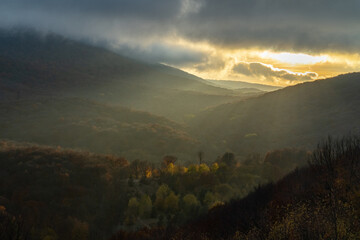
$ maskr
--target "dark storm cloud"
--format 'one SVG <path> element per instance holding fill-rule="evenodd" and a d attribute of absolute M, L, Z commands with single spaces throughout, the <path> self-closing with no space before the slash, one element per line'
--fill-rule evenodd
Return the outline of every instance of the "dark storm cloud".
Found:
<path fill-rule="evenodd" d="M 272 48 L 276 50 L 315 51 L 330 50 L 351 51 L 360 49 L 360 15 L 358 14 L 360 9 L 360 0 L 348 0 L 344 1 L 334 0 L 228 0 L 221 1 L 215 0 L 207 0 L 206 4 L 199 13 L 195 15 L 182 26 L 183 34 L 193 39 L 207 39 L 215 43 L 226 46 L 239 47 L 247 47 L 258 46 L 266 48 Z"/>
<path fill-rule="evenodd" d="M 253 47 L 268 48 L 281 51 L 302 51 L 311 53 L 325 51 L 344 51 L 348 52 L 360 50 L 360 0 L 354 0 L 257 0 L 122 0 L 0 0 L 0 26 L 26 25 L 39 30 L 50 31 L 78 38 L 88 38 L 96 40 L 102 40 L 117 41 L 121 44 L 137 46 L 153 46 L 148 42 L 161 44 L 162 39 L 169 36 L 184 38 L 193 41 L 205 41 L 228 48 L 242 48 Z M 160 53 L 151 49 L 147 52 Z"/>
<path fill-rule="evenodd" d="M 127 55 L 145 60 L 160 62 L 166 62 L 172 64 L 183 64 L 201 60 L 201 53 L 197 51 L 191 51 L 182 47 L 175 47 L 171 48 L 169 44 L 161 41 L 175 32 L 174 23 L 177 17 L 181 15 L 181 11 L 184 5 L 182 1 L 178 0 L 170 1 L 164 0 L 78 0 L 0 0 L 0 27 L 26 26 L 42 32 L 51 32 L 61 34 L 73 38 L 112 48 L 116 46 Z"/>
<path fill-rule="evenodd" d="M 1 0 L 1 6 L 21 10 L 31 10 L 36 9 L 45 11 L 65 13 L 72 12 L 76 12 L 80 14 L 86 14 L 96 16 L 102 16 L 108 18 L 116 18 L 127 17 L 152 19 L 159 20 L 171 18 L 175 14 L 176 14 L 181 6 L 181 2 L 178 0 L 171 1 L 163 0 Z"/>
<path fill-rule="evenodd" d="M 247 63 L 243 62 L 238 64 L 233 67 L 233 71 L 236 73 L 246 75 L 246 76 L 263 77 L 267 79 L 268 80 L 283 80 L 292 82 L 301 81 L 307 81 L 311 80 L 316 79 L 318 75 L 317 74 L 312 72 L 302 73 L 295 73 L 280 69 L 275 69 L 267 65 L 265 65 L 261 63 Z"/>
<path fill-rule="evenodd" d="M 187 49 L 187 48 L 179 46 L 175 46 L 167 43 L 156 43 L 146 47 L 134 46 L 130 46 L 125 44 L 117 47 L 112 50 L 117 51 L 124 55 L 134 58 L 140 59 L 144 61 L 163 63 L 184 67 L 197 63 L 201 62 L 206 61 L 206 54 L 200 51 Z"/>

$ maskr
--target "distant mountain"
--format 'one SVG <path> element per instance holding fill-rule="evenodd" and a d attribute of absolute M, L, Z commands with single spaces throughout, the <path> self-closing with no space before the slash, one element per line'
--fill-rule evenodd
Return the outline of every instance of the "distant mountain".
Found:
<path fill-rule="evenodd" d="M 274 149 L 286 147 L 303 147 L 312 149 L 319 140 L 328 135 L 342 135 L 351 131 L 357 133 L 360 129 L 360 73 L 351 73 L 328 79 L 305 83 L 268 93 L 258 97 L 234 103 L 230 103 L 209 109 L 196 117 L 192 123 L 193 132 L 197 132 L 202 140 L 223 150 L 227 149 L 240 154 L 245 154 L 251 152 L 264 152 Z"/>
<path fill-rule="evenodd" d="M 268 85 L 252 83 L 240 81 L 222 80 L 206 80 L 216 86 L 228 89 L 237 90 L 235 89 L 251 90 L 253 91 L 257 89 L 259 91 L 266 91 L 264 92 L 274 91 L 280 89 L 281 89 L 281 87 Z"/>
<path fill-rule="evenodd" d="M 0 103 L 0 138 L 28 142 L 92 151 L 99 153 L 114 154 L 125 157 L 130 160 L 139 159 L 145 159 L 155 163 L 161 163 L 161 157 L 167 154 L 177 156 L 182 160 L 189 160 L 189 154 L 197 152 L 198 142 L 189 135 L 184 126 L 168 120 L 163 117 L 155 116 L 145 112 L 136 111 L 121 107 L 114 107 L 85 100 L 77 99 L 54 99 L 31 100 Z"/>
<path fill-rule="evenodd" d="M 349 131 L 359 131 L 360 109 L 360 78 L 358 73 L 343 75 L 335 78 L 302 84 L 275 91 L 278 87 L 231 81 L 208 81 L 174 68 L 158 64 L 149 64 L 124 57 L 110 51 L 53 35 L 42 36 L 30 31 L 0 31 L 0 114 L 0 137 L 23 141 L 37 142 L 45 144 L 87 149 L 95 152 L 120 154 L 157 159 L 166 154 L 183 155 L 187 159 L 200 149 L 204 151 L 210 156 L 230 151 L 240 154 L 245 154 L 256 151 L 262 153 L 272 149 L 288 147 L 300 147 L 311 148 L 321 138 L 329 134 L 343 134 Z M 136 112 L 139 120 L 133 120 L 124 123 L 123 119 L 133 112 L 129 108 L 148 112 L 152 114 Z M 162 116 L 180 122 L 189 123 L 189 129 L 180 124 L 158 117 Z M 34 112 L 34 106 L 41 106 L 37 116 Z M 68 116 L 64 122 L 58 121 L 63 115 Z M 118 119 L 116 111 L 121 112 L 122 119 Z M 98 126 L 96 120 L 86 120 L 101 118 Z M 223 86 L 215 86 L 218 82 L 222 82 Z M 133 121 L 142 125 L 133 126 Z M 233 87 L 223 87 L 228 83 Z M 155 130 L 149 126 L 155 124 Z M 263 91 L 273 91 L 264 94 Z M 136 153 L 130 153 L 133 148 Z M 81 111 L 82 107 L 88 111 Z"/>
<path fill-rule="evenodd" d="M 16 100 L 51 96 L 62 97 L 77 97 L 86 98 L 101 102 L 120 105 L 150 112 L 181 121 L 185 120 L 199 111 L 211 106 L 248 97 L 250 94 L 243 94 L 230 90 L 208 84 L 205 80 L 173 68 L 162 65 L 149 64 L 124 57 L 104 49 L 87 45 L 83 43 L 69 40 L 57 35 L 50 35 L 42 36 L 31 31 L 0 31 L 0 100 Z"/>

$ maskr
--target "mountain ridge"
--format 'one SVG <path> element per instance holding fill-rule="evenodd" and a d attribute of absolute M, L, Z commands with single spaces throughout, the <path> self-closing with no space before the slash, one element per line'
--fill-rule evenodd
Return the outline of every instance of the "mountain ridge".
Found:
<path fill-rule="evenodd" d="M 16 100 L 20 98 L 30 98 L 37 95 L 75 97 L 81 97 L 112 104 L 118 104 L 128 107 L 151 112 L 179 121 L 184 121 L 187 115 L 191 115 L 199 110 L 218 104 L 248 97 L 249 94 L 241 94 L 228 89 L 213 86 L 200 78 L 164 65 L 153 65 L 124 57 L 105 49 L 88 45 L 83 43 L 67 39 L 57 35 L 49 35 L 41 36 L 33 32 L 13 32 L 1 31 L 0 36 L 0 61 L 3 67 L 0 73 L 0 100 Z M 180 95 L 184 92 L 186 97 L 186 91 L 192 91 L 198 95 L 192 94 L 189 100 Z M 169 100 L 172 104 L 172 109 L 167 108 Z"/>
<path fill-rule="evenodd" d="M 224 104 L 204 111 L 196 117 L 192 123 L 192 129 L 210 142 L 215 141 L 224 148 L 228 147 L 235 152 L 244 151 L 251 149 L 263 152 L 276 148 L 287 147 L 303 147 L 312 149 L 318 140 L 327 135 L 338 135 L 359 131 L 360 107 L 359 109 L 360 100 L 358 93 L 360 89 L 360 73 L 350 73 L 327 79 L 304 83 L 271 92 L 242 101 Z"/>
<path fill-rule="evenodd" d="M 205 80 L 217 86 L 225 87 L 225 88 L 237 90 L 235 89 L 245 89 L 243 88 L 257 89 L 261 91 L 273 91 L 283 88 L 281 87 L 263 84 L 247 82 L 235 80 L 212 80 L 208 79 L 210 80 Z"/>

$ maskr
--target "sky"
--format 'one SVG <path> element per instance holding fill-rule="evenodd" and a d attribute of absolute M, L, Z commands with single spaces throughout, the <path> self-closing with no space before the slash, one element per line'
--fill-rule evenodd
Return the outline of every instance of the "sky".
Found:
<path fill-rule="evenodd" d="M 360 0 L 211 0 L 0 0 L 0 28 L 9 28 L 23 26 L 33 28 L 39 31 L 57 33 L 73 39 L 82 40 L 106 47 L 125 55 L 151 62 L 158 62 L 175 67 L 207 79 L 230 80 L 237 80 L 283 86 L 291 85 L 360 70 Z"/>

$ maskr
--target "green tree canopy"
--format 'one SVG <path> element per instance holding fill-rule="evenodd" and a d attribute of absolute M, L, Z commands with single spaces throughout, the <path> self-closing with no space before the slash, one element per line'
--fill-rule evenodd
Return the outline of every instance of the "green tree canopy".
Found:
<path fill-rule="evenodd" d="M 164 208 L 165 208 L 167 212 L 172 213 L 176 212 L 177 208 L 178 210 L 179 201 L 179 197 L 173 192 L 171 192 L 165 199 L 164 204 Z"/>
<path fill-rule="evenodd" d="M 143 194 L 141 198 L 139 204 L 139 216 L 143 218 L 147 218 L 150 217 L 152 209 L 152 202 L 150 197 L 146 194 Z"/>
<path fill-rule="evenodd" d="M 191 194 L 187 194 L 183 197 L 182 201 L 183 199 L 184 206 L 186 210 L 190 210 L 194 208 L 194 207 L 198 207 L 200 204 L 198 200 L 195 195 Z"/>

